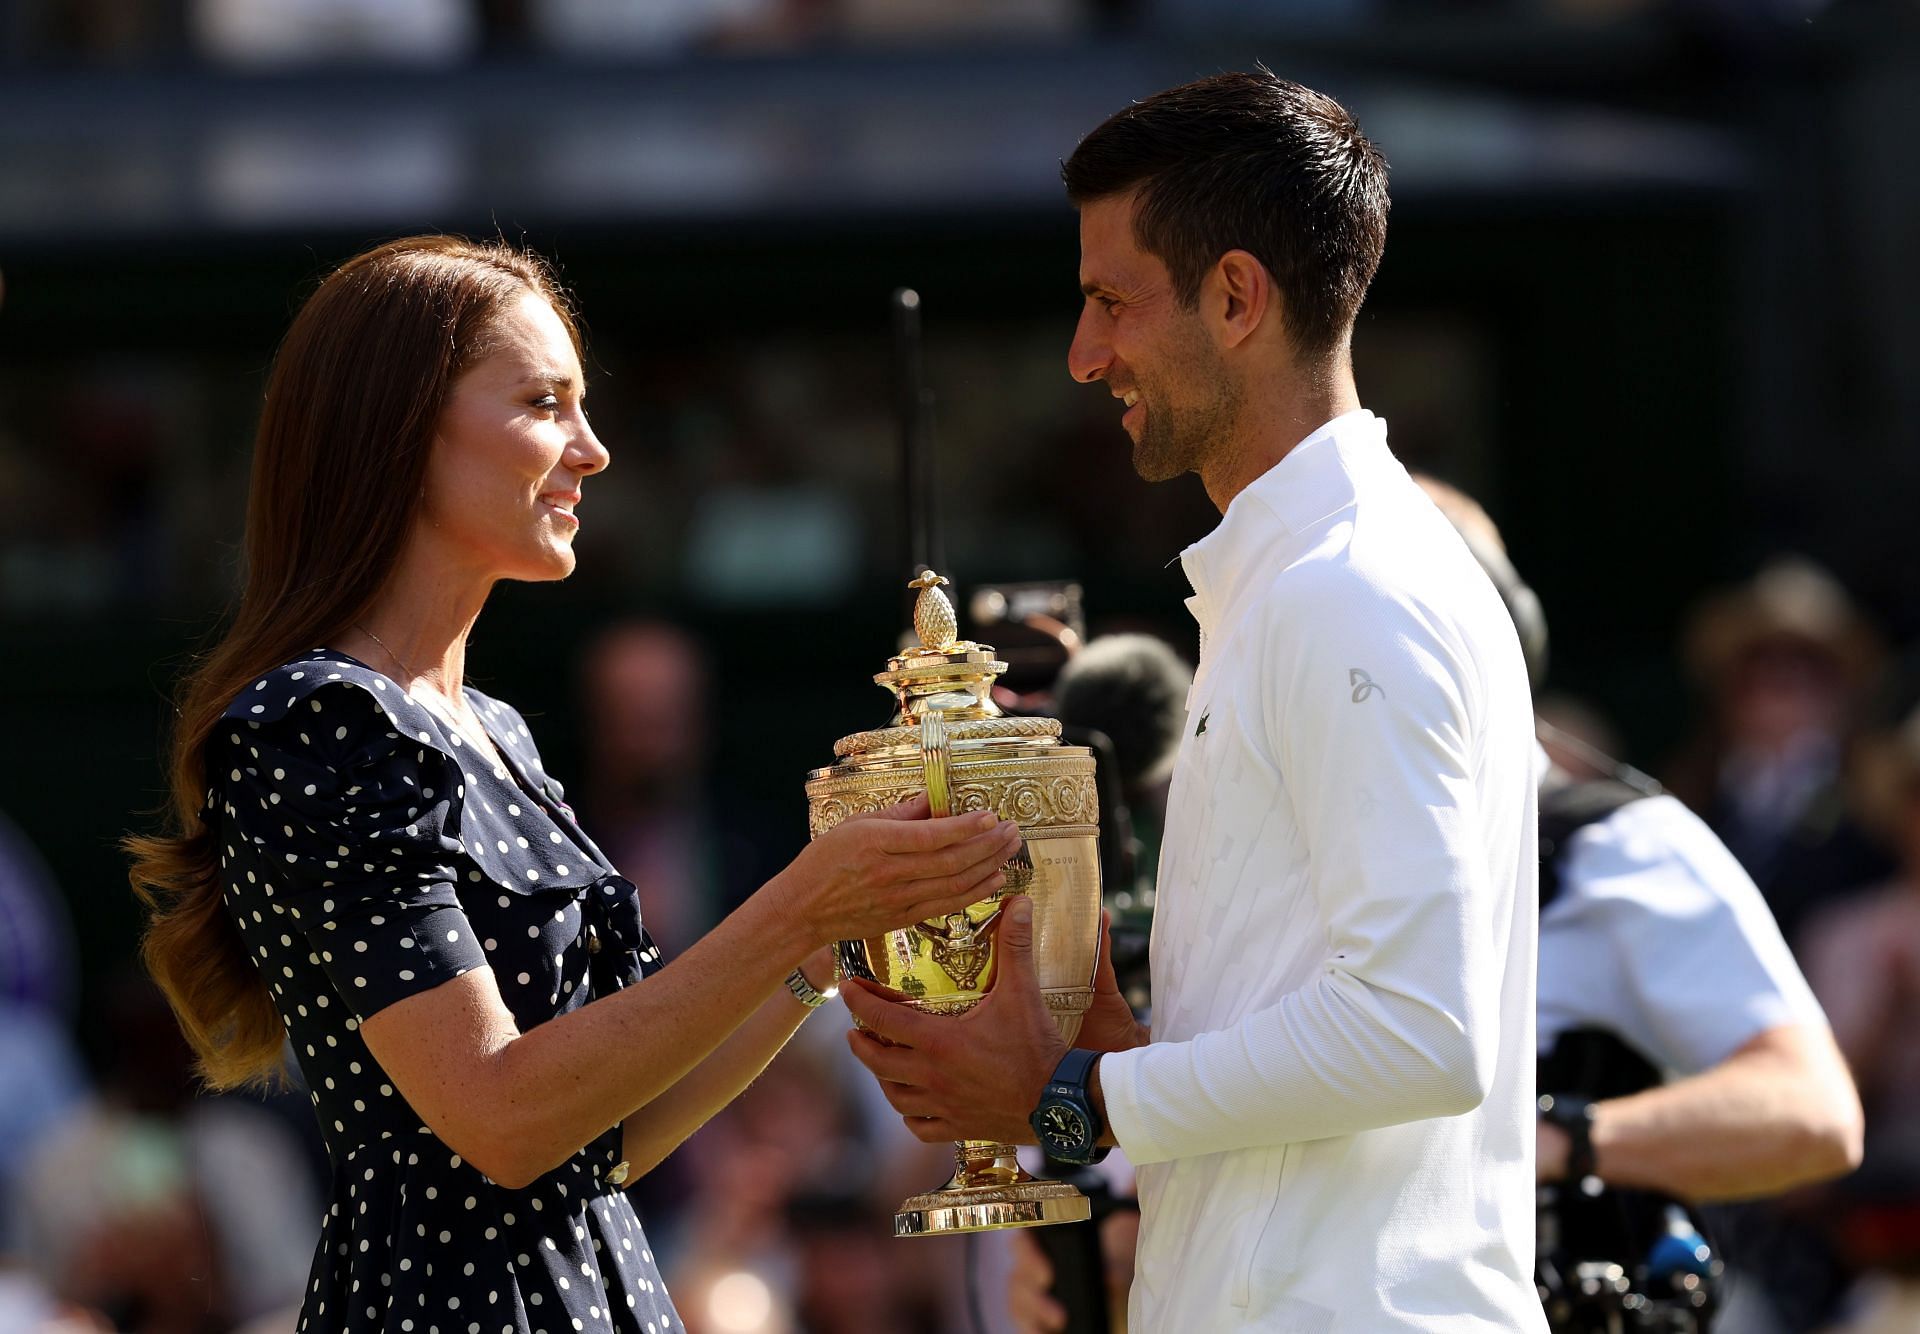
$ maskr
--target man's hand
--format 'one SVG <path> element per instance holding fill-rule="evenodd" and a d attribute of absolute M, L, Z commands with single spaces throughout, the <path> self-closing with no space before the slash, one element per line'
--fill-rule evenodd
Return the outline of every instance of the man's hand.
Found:
<path fill-rule="evenodd" d="M 1023 894 L 1008 901 L 997 928 L 994 985 L 973 1009 L 958 1017 L 925 1015 L 893 1000 L 872 984 L 853 978 L 842 983 L 841 998 L 866 1031 L 852 1029 L 847 1037 L 854 1054 L 880 1081 L 882 1091 L 912 1133 L 923 1141 L 984 1140 L 1017 1145 L 1036 1142 L 1027 1119 L 1068 1047 L 1041 994 L 1032 957 L 1032 903 Z"/>
<path fill-rule="evenodd" d="M 1589 1136 L 1596 1174 L 1612 1186 L 1656 1190 L 1693 1202 L 1724 1202 L 1771 1195 L 1849 1172 L 1860 1163 L 1862 1124 L 1857 1093 L 1831 1034 L 1822 1026 L 1788 1023 L 1755 1035 L 1717 1066 L 1668 1084 L 1593 1103 Z M 1564 1180 L 1572 1142 L 1564 1131 L 1542 1121 L 1536 1137 L 1537 1181 Z"/>

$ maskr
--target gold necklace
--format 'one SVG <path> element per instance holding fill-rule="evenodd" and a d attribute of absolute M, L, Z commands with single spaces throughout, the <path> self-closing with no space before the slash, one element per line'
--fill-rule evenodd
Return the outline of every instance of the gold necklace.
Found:
<path fill-rule="evenodd" d="M 472 726 L 463 722 L 451 701 L 446 702 L 444 707 L 435 707 L 434 697 L 439 693 L 429 686 L 419 692 L 419 702 L 464 736 L 484 754 L 491 756 L 496 767 L 502 763 L 490 738 L 476 716 L 472 717 Z M 408 678 L 402 689 L 410 699 L 417 697 L 411 683 L 422 675 L 415 671 L 382 639 L 363 623 L 355 622 L 353 626 L 362 632 L 385 652 Z M 472 709 L 466 706 L 464 712 L 472 716 Z"/>
<path fill-rule="evenodd" d="M 357 621 L 354 626 L 379 646 L 406 675 L 410 683 L 418 674 L 411 669 L 389 645 L 369 628 Z"/>

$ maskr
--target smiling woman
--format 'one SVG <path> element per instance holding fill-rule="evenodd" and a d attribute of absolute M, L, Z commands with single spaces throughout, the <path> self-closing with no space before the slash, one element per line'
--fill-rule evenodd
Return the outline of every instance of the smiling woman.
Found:
<path fill-rule="evenodd" d="M 302 1330 L 591 1328 L 653 1333 L 678 1327 L 626 1185 L 656 1164 L 757 1075 L 829 987 L 828 941 L 869 936 L 962 908 L 998 889 L 1019 832 L 989 813 L 928 820 L 924 801 L 822 836 L 678 961 L 665 965 L 642 924 L 635 890 L 579 826 L 517 711 L 463 684 L 467 637 L 495 582 L 566 577 L 585 483 L 610 461 L 586 418 L 578 330 L 564 298 L 534 256 L 444 236 L 385 244 L 341 266 L 300 310 L 276 360 L 257 439 L 247 521 L 248 579 L 231 627 L 183 684 L 172 756 L 173 830 L 128 839 L 134 889 L 153 909 L 143 953 L 216 1087 L 270 1081 L 297 1062 L 329 1148 L 333 1186 L 299 1326 Z"/>
<path fill-rule="evenodd" d="M 429 454 L 419 558 L 468 579 L 515 578 L 534 580 L 564 577 L 575 567 L 572 546 L 583 479 L 606 468 L 609 454 L 594 435 L 584 411 L 585 394 L 573 330 L 550 299 L 530 289 L 512 300 L 497 314 L 488 353 L 454 384 L 441 418 L 436 448 Z"/>

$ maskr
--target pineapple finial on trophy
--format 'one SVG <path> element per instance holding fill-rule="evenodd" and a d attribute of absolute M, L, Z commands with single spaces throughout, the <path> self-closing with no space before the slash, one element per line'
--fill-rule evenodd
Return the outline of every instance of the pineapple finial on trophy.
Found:
<path fill-rule="evenodd" d="M 895 695 L 898 705 L 892 726 L 919 728 L 923 713 L 930 709 L 946 714 L 949 722 L 961 722 L 1002 716 L 992 697 L 993 682 L 1008 666 L 995 658 L 992 646 L 961 639 L 955 608 L 943 588 L 950 581 L 925 567 L 907 586 L 919 591 L 912 617 L 918 646 L 904 648 L 888 660 L 888 669 L 872 678 Z"/>
<path fill-rule="evenodd" d="M 957 642 L 958 634 L 957 616 L 947 595 L 939 590 L 950 582 L 929 568 L 909 583 L 908 587 L 921 590 L 914 609 L 914 625 L 923 650 L 946 653 Z"/>

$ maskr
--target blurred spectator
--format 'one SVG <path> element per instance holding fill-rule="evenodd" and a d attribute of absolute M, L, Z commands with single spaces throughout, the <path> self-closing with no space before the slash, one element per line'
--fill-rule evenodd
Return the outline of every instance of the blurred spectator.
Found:
<path fill-rule="evenodd" d="M 1920 712 L 1915 712 L 1899 729 L 1863 744 L 1858 765 L 1863 808 L 1894 845 L 1900 865 L 1894 878 L 1810 918 L 1802 948 L 1809 978 L 1825 1008 L 1860 1089 L 1867 1114 L 1866 1156 L 1860 1173 L 1843 1195 L 1839 1232 L 1842 1251 L 1859 1269 L 1902 1272 L 1907 1281 L 1904 1293 L 1887 1287 L 1875 1295 L 1873 1305 L 1920 1305 L 1920 1288 L 1912 1280 L 1920 1265 L 1920 863 Z"/>
<path fill-rule="evenodd" d="M 62 1018 L 70 1015 L 76 983 L 71 927 L 65 904 L 47 867 L 21 831 L 0 814 L 0 1007 L 13 1007 Z"/>
<path fill-rule="evenodd" d="M 860 1198 L 841 1194 L 800 1196 L 789 1204 L 787 1218 L 799 1256 L 799 1282 L 794 1301 L 801 1326 L 809 1331 L 858 1331 L 862 1334 L 903 1334 L 926 1326 L 913 1320 L 906 1294 L 893 1278 L 896 1241 L 873 1206 Z"/>
<path fill-rule="evenodd" d="M 581 717 L 589 720 L 584 778 L 574 800 L 615 866 L 638 887 L 645 921 L 669 958 L 690 944 L 777 868 L 766 864 L 751 827 L 713 793 L 710 781 L 709 668 L 702 648 L 687 632 L 663 622 L 630 622 L 604 631 L 586 649 L 581 678 Z"/>
<path fill-rule="evenodd" d="M 1833 577 L 1806 560 L 1787 558 L 1770 563 L 1750 582 L 1710 598 L 1696 613 L 1686 631 L 1686 665 L 1707 695 L 1711 714 L 1705 729 L 1676 766 L 1669 787 L 1703 817 L 1753 877 L 1790 941 L 1810 907 L 1887 874 L 1889 861 L 1849 816 L 1841 780 L 1849 729 L 1882 657 L 1877 636 Z"/>
<path fill-rule="evenodd" d="M 104 1004 L 102 1095 L 79 1105 L 32 1145 L 9 1204 L 20 1257 L 63 1300 L 107 1313 L 114 1328 L 144 1334 L 213 1330 L 294 1305 L 305 1278 L 318 1228 L 319 1210 L 306 1162 L 294 1140 L 271 1116 L 242 1098 L 194 1099 L 190 1055 L 158 990 L 144 977 L 128 973 L 108 989 Z"/>
<path fill-rule="evenodd" d="M 1863 810 L 1894 846 L 1900 864 L 1894 878 L 1810 919 L 1804 943 L 1809 976 L 1822 999 L 1869 1106 L 1885 1134 L 1912 1137 L 1915 1166 L 1920 1164 L 1920 1007 L 1920 711 L 1889 736 L 1872 738 L 1862 746 L 1857 766 Z"/>
<path fill-rule="evenodd" d="M 188 23 L 197 48 L 210 59 L 239 66 L 274 66 L 327 61 L 388 61 L 427 65 L 455 64 L 475 53 L 481 34 L 475 6 L 466 0 L 190 0 Z"/>
<path fill-rule="evenodd" d="M 0 1258 L 16 1251 L 19 1239 L 12 1235 L 10 1202 L 32 1147 L 85 1096 L 86 1088 L 78 1056 L 69 1037 L 68 1020 L 75 978 L 70 928 L 64 904 L 39 856 L 13 824 L 0 816 Z"/>
<path fill-rule="evenodd" d="M 957 1247 L 897 1242 L 892 1235 L 892 1211 L 906 1195 L 935 1186 L 952 1167 L 944 1146 L 923 1145 L 905 1131 L 845 1049 L 843 1024 L 824 1022 L 804 1027 L 763 1076 L 680 1151 L 690 1181 L 666 1259 L 666 1274 L 691 1334 L 898 1334 L 963 1330 L 955 1315 L 962 1303 Z"/>
<path fill-rule="evenodd" d="M 71 406 L 52 420 L 34 423 L 34 436 L 19 442 L 0 469 L 0 530 L 8 538 L 0 554 L 0 605 L 10 611 L 83 617 L 116 600 L 145 599 L 165 590 L 169 564 L 157 541 L 167 499 L 163 463 L 179 421 L 178 400 L 184 395 L 167 367 L 102 359 L 79 369 L 34 368 L 35 392 L 53 394 Z M 38 502 L 56 488 L 65 503 L 56 508 Z"/>

